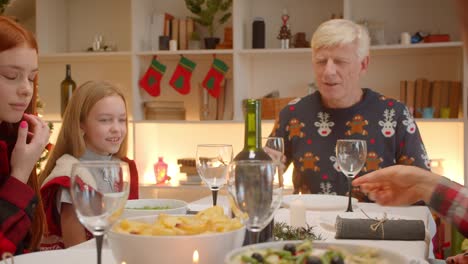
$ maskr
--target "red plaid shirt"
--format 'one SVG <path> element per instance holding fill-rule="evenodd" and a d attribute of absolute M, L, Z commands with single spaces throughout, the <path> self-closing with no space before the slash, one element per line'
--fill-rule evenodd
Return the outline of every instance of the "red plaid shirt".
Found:
<path fill-rule="evenodd" d="M 442 177 L 435 189 L 430 202 L 429 206 L 436 210 L 440 214 L 450 220 L 465 237 L 468 237 L 468 189 L 444 177 Z"/>
<path fill-rule="evenodd" d="M 9 252 L 13 254 L 21 254 L 28 245 L 29 232 L 31 227 L 33 210 L 37 203 L 37 199 L 32 188 L 13 177 L 10 176 L 9 151 L 6 142 L 0 140 L 0 256 L 5 252 Z"/>

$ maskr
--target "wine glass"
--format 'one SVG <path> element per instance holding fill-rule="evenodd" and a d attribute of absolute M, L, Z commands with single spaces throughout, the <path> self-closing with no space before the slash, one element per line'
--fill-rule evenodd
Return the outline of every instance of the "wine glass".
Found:
<path fill-rule="evenodd" d="M 245 160 L 233 161 L 229 166 L 227 180 L 227 184 L 229 195 L 229 200 L 231 204 L 232 210 L 236 216 L 241 218 L 244 222 L 248 231 L 249 238 L 248 241 L 258 243 L 260 231 L 268 225 L 274 216 L 275 211 L 280 207 L 282 196 L 282 188 L 274 184 L 274 181 L 278 180 L 278 165 L 275 161 Z"/>
<path fill-rule="evenodd" d="M 224 144 L 197 144 L 196 163 L 197 171 L 202 179 L 208 186 L 212 192 L 213 202 L 214 207 L 217 203 L 217 194 L 219 190 L 226 182 L 226 176 L 228 165 L 233 159 L 233 152 L 232 145 Z"/>
<path fill-rule="evenodd" d="M 71 184 L 70 189 L 72 201 L 79 220 L 96 238 L 97 256 L 97 263 L 101 264 L 101 254 L 103 238 L 104 235 L 112 225 L 121 215 L 129 193 L 130 175 L 128 164 L 120 161 L 82 161 L 72 165 L 71 176 Z"/>
<path fill-rule="evenodd" d="M 365 163 L 367 156 L 367 148 L 366 141 L 362 140 L 348 139 L 341 139 L 337 140 L 336 147 L 336 159 L 340 169 L 343 173 L 348 179 L 349 192 L 348 207 L 346 212 L 353 212 L 351 203 L 352 193 L 352 187 L 351 183 L 353 178 L 359 173 Z"/>
<path fill-rule="evenodd" d="M 263 150 L 270 156 L 273 161 L 277 162 L 278 168 L 278 175 L 279 185 L 283 187 L 283 176 L 285 169 L 284 158 L 285 160 L 284 153 L 284 142 L 283 138 L 279 137 L 264 137 L 263 136 L 262 141 Z"/>

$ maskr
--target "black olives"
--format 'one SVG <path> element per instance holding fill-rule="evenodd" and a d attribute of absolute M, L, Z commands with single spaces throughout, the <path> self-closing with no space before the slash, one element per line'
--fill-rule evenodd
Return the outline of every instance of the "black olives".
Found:
<path fill-rule="evenodd" d="M 324 263 L 322 261 L 319 257 L 315 256 L 308 256 L 305 261 L 305 264 L 320 264 Z"/>
<path fill-rule="evenodd" d="M 254 253 L 250 256 L 253 258 L 257 260 L 258 262 L 263 263 L 264 261 L 264 260 L 261 254 L 259 253 Z"/>
<path fill-rule="evenodd" d="M 344 264 L 344 261 L 342 257 L 338 255 L 337 255 L 333 256 L 333 257 L 330 262 L 330 264 Z"/>
<path fill-rule="evenodd" d="M 289 244 L 285 244 L 283 248 L 283 250 L 291 252 L 292 255 L 295 255 L 296 251 L 296 246 L 294 244 L 288 243 Z"/>

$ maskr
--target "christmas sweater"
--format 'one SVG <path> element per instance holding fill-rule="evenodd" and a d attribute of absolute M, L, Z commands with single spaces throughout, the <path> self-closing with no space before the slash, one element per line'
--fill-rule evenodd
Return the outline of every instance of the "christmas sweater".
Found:
<path fill-rule="evenodd" d="M 339 170 L 335 154 L 335 147 L 337 139 L 358 139 L 365 140 L 367 144 L 367 161 L 358 176 L 368 172 L 396 164 L 414 165 L 422 168 L 429 169 L 429 160 L 415 121 L 405 105 L 398 101 L 384 96 L 370 89 L 363 89 L 363 97 L 361 101 L 349 108 L 337 109 L 326 108 L 321 102 L 321 97 L 318 91 L 305 97 L 294 100 L 281 110 L 279 117 L 273 129 L 271 136 L 283 137 L 285 146 L 286 166 L 294 163 L 293 178 L 294 192 L 321 194 L 346 195 L 348 191 L 347 177 Z M 356 197 L 362 201 L 368 201 L 364 194 L 353 190 Z"/>
<path fill-rule="evenodd" d="M 468 188 L 462 186 L 442 176 L 432 195 L 429 205 L 432 208 L 441 215 L 451 221 L 460 232 L 462 234 L 466 237 L 468 237 Z"/>
<path fill-rule="evenodd" d="M 31 227 L 34 213 L 34 209 L 37 204 L 37 197 L 31 187 L 15 178 L 10 175 L 10 162 L 11 152 L 15 144 L 15 140 L 11 140 L 5 133 L 7 129 L 4 125 L 0 125 L 0 159 L 0 257 L 3 253 L 8 252 L 15 255 L 25 253 L 29 245 Z"/>
<path fill-rule="evenodd" d="M 40 247 L 40 250 L 48 250 L 61 249 L 65 248 L 62 236 L 60 212 L 58 211 L 57 204 L 57 195 L 61 188 L 65 188 L 69 189 L 71 184 L 70 177 L 72 164 L 79 162 L 79 160 L 69 154 L 65 154 L 56 161 L 56 165 L 44 182 L 41 187 L 41 194 L 44 206 L 48 227 L 47 233 L 43 236 Z M 124 157 L 122 161 L 127 162 L 130 170 L 130 186 L 129 199 L 138 199 L 138 175 L 135 162 Z M 92 235 L 86 229 L 86 235 L 87 239 L 92 238 Z"/>

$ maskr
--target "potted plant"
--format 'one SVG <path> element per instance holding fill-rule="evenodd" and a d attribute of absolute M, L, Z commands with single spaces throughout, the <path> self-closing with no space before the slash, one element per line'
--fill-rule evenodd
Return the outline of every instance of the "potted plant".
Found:
<path fill-rule="evenodd" d="M 200 37 L 198 32 L 197 31 L 193 31 L 190 36 L 189 42 L 188 45 L 190 50 L 196 50 L 200 49 Z"/>
<path fill-rule="evenodd" d="M 205 38 L 205 47 L 208 49 L 214 49 L 219 42 L 219 38 L 215 38 L 214 35 L 218 27 L 228 21 L 232 14 L 230 10 L 229 10 L 232 5 L 232 0 L 184 0 L 187 7 L 195 16 L 193 18 L 196 23 L 207 28 L 209 37 Z"/>

